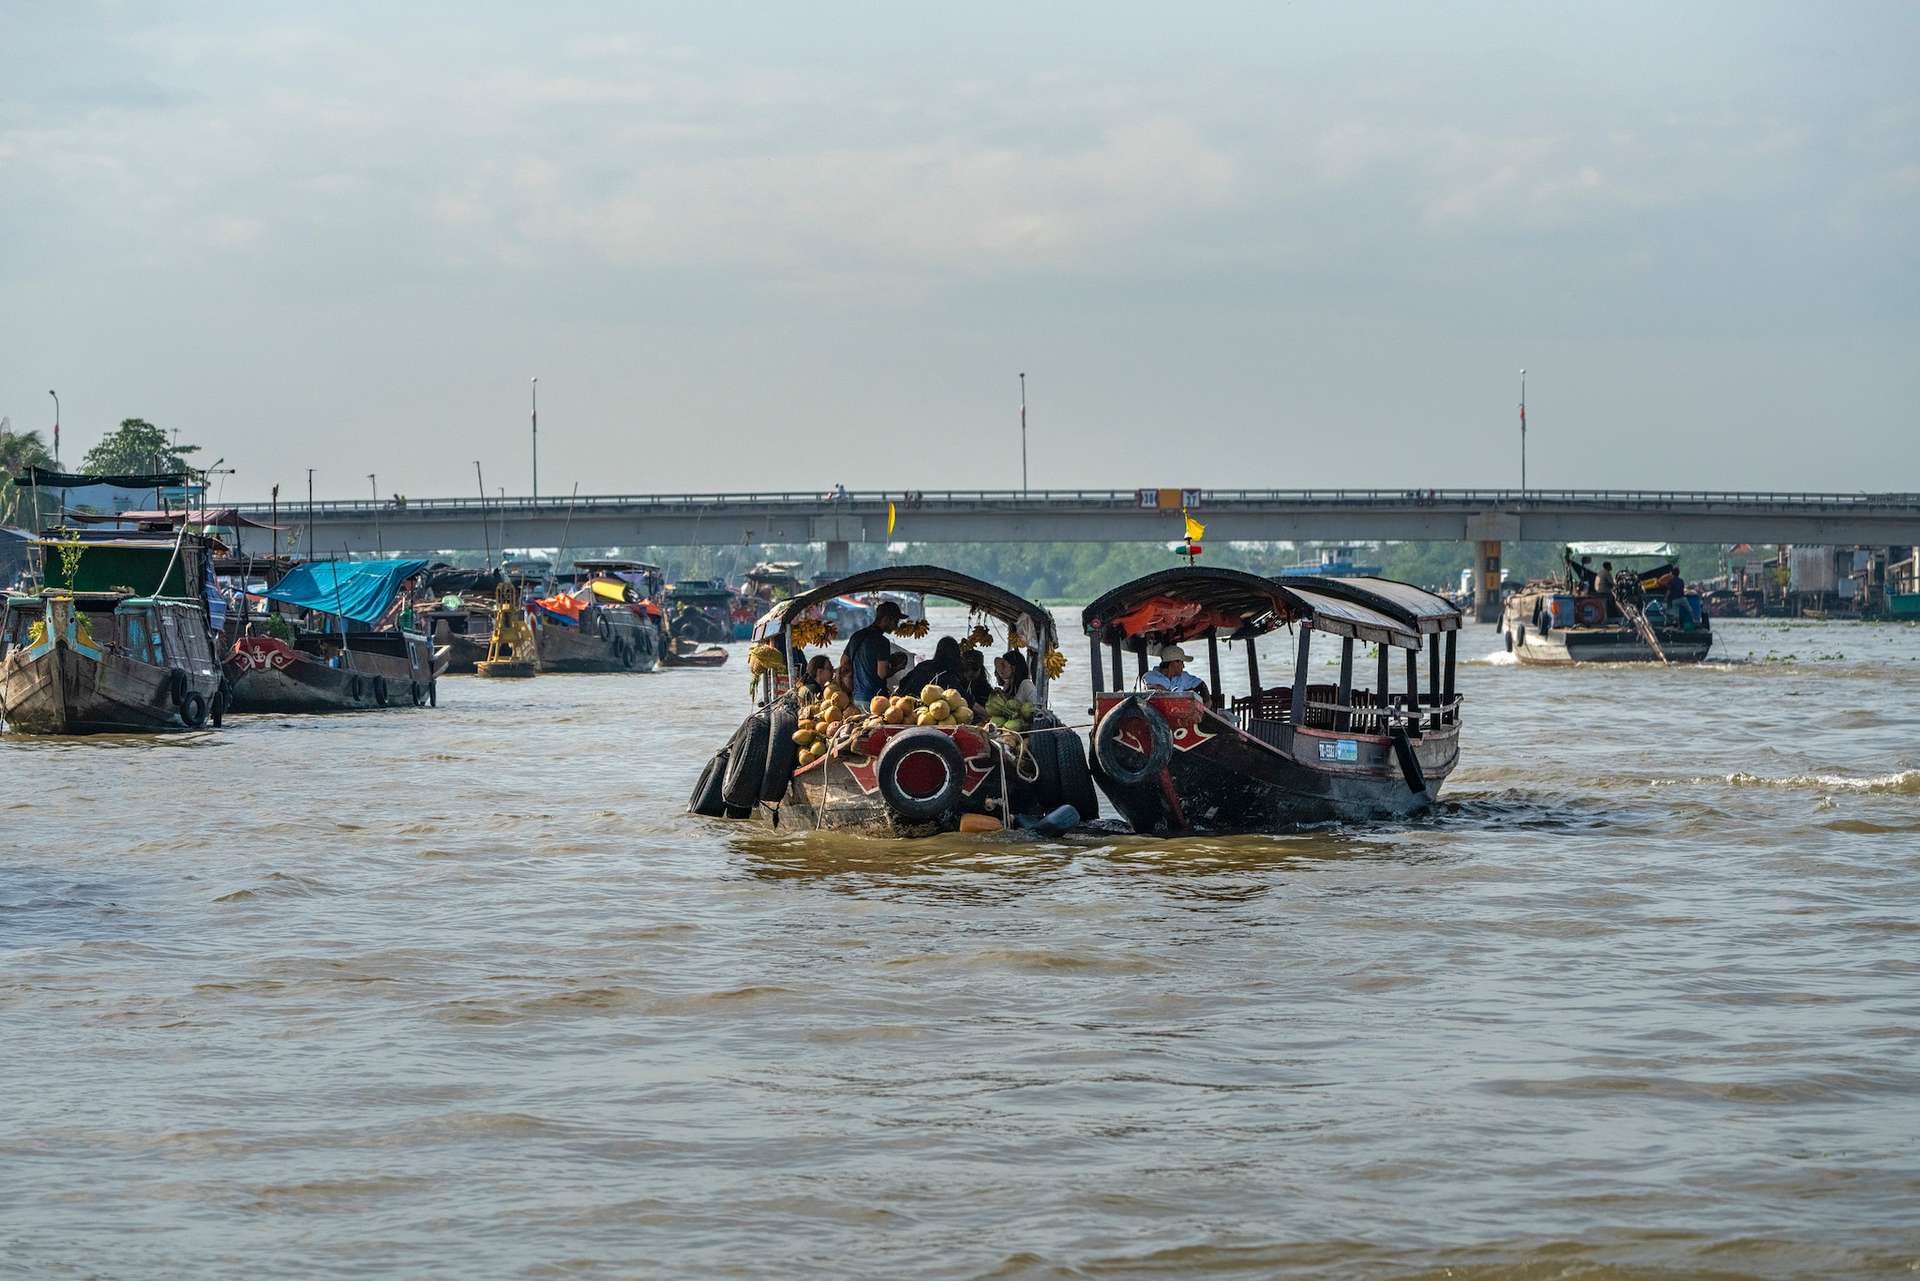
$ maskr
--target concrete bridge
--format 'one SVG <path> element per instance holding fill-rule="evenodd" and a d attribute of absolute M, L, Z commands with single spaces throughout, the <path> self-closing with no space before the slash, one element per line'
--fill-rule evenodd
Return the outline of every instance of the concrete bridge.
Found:
<path fill-rule="evenodd" d="M 579 496 L 552 498 L 362 500 L 242 505 L 246 514 L 297 530 L 302 554 L 543 548 L 824 543 L 829 568 L 844 568 L 854 542 L 1174 542 L 1182 536 L 1182 503 L 1206 524 L 1208 541 L 1472 541 L 1478 543 L 1479 599 L 1489 609 L 1497 592 L 1501 543 L 1508 541 L 1634 540 L 1906 545 L 1920 543 L 1920 494 L 1575 490 L 1191 489 L 1185 490 L 858 491 L 839 496 L 791 492 Z M 897 514 L 892 538 L 886 533 L 889 502 Z"/>

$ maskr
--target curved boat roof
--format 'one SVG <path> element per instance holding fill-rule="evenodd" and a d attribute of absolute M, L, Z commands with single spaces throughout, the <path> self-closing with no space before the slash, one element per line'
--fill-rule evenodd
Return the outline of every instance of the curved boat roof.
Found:
<path fill-rule="evenodd" d="M 1175 643 L 1221 629 L 1230 639 L 1257 636 L 1296 621 L 1310 620 L 1316 629 L 1330 634 L 1412 649 L 1420 646 L 1420 628 L 1382 598 L 1378 603 L 1356 598 L 1357 593 L 1327 591 L 1330 580 L 1304 579 L 1279 580 L 1232 569 L 1181 567 L 1150 574 L 1109 591 L 1083 610 L 1083 628 L 1103 642 L 1138 648 L 1152 640 Z"/>
<path fill-rule="evenodd" d="M 1284 580 L 1289 587 L 1301 587 L 1341 599 L 1350 600 L 1394 617 L 1423 633 L 1458 630 L 1464 621 L 1462 611 L 1446 598 L 1407 583 L 1370 576 L 1305 577 L 1289 577 Z"/>
<path fill-rule="evenodd" d="M 809 589 L 777 603 L 755 624 L 754 634 L 757 639 L 779 631 L 784 621 L 832 598 L 866 592 L 911 592 L 957 600 L 1004 623 L 1017 624 L 1034 645 L 1043 649 L 1056 641 L 1054 618 L 1046 609 L 996 585 L 947 569 L 931 566 L 890 566 L 845 576 Z"/>

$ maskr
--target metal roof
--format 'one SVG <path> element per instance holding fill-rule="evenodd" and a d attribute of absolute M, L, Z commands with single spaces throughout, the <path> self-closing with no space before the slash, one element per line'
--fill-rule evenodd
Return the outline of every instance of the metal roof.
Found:
<path fill-rule="evenodd" d="M 756 639 L 777 633 L 787 619 L 797 617 L 813 606 L 836 597 L 874 591 L 916 592 L 959 601 L 1004 623 L 1018 624 L 1031 644 L 1044 650 L 1057 640 L 1053 617 L 1048 610 L 996 585 L 947 569 L 931 566 L 893 566 L 855 573 L 817 586 L 775 604 L 754 626 Z"/>
<path fill-rule="evenodd" d="M 1357 592 L 1328 590 L 1329 580 L 1275 579 L 1231 569 L 1183 567 L 1156 572 L 1115 588 L 1085 608 L 1082 617 L 1085 630 L 1108 642 L 1138 639 L 1119 632 L 1117 619 L 1160 598 L 1195 604 L 1212 613 L 1164 630 L 1164 640 L 1184 640 L 1226 626 L 1227 619 L 1238 619 L 1228 636 L 1257 636 L 1294 621 L 1310 620 L 1318 631 L 1412 649 L 1420 644 L 1418 626 L 1386 603 L 1352 598 Z"/>

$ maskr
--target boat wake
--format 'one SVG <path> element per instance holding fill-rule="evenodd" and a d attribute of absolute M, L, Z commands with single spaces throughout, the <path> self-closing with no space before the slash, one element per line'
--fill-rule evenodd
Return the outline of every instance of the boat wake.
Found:
<path fill-rule="evenodd" d="M 1779 777 L 1769 777 L 1740 772 L 1727 775 L 1722 779 L 1701 781 L 1721 781 L 1736 787 L 1775 788 L 1798 790 L 1920 796 L 1920 769 L 1907 769 L 1890 774 L 1866 777 L 1852 777 L 1827 773 L 1813 773 Z"/>

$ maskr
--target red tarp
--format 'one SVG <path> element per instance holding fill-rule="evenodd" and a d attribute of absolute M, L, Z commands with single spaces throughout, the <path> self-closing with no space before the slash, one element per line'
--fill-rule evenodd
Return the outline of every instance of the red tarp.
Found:
<path fill-rule="evenodd" d="M 1154 598 L 1113 619 L 1111 624 L 1129 636 L 1160 634 L 1174 640 L 1183 640 L 1202 634 L 1216 627 L 1232 632 L 1242 626 L 1245 620 L 1237 615 L 1214 609 L 1192 601 L 1163 596 Z"/>

